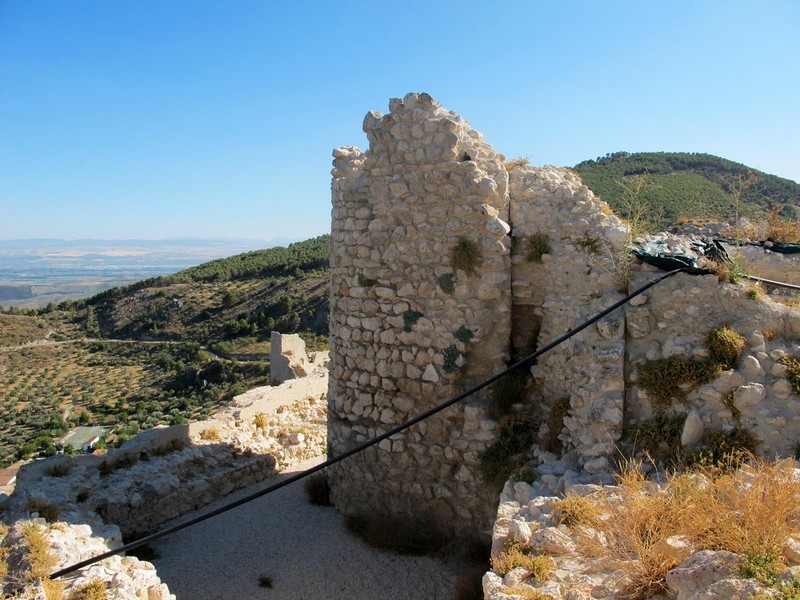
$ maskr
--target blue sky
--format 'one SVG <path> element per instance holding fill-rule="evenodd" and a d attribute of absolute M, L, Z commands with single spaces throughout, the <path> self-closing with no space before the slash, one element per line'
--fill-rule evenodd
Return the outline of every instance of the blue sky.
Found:
<path fill-rule="evenodd" d="M 366 146 L 361 124 L 367 110 L 387 111 L 388 98 L 425 90 L 468 120 L 500 153 L 529 156 L 533 163 L 567 166 L 614 151 L 696 151 L 719 155 L 798 182 L 800 175 L 800 2 L 676 1 L 664 2 L 438 1 L 368 2 L 174 1 L 0 0 L 0 238 L 159 238 L 183 236 L 303 239 L 329 230 L 331 149 L 344 145 Z"/>

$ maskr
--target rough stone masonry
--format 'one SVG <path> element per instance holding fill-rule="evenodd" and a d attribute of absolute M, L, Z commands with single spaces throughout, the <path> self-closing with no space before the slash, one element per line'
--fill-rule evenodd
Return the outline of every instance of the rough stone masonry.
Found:
<path fill-rule="evenodd" d="M 504 368 L 508 360 L 549 342 L 657 274 L 651 267 L 632 263 L 624 250 L 632 231 L 571 170 L 506 162 L 461 118 L 424 93 L 391 100 L 389 114 L 367 113 L 363 127 L 370 144 L 366 153 L 352 146 L 335 150 L 332 188 L 331 339 L 328 440 L 331 457 L 415 416 Z M 538 451 L 539 472 L 550 478 L 547 463 L 560 462 L 559 473 L 606 474 L 625 429 L 653 418 L 656 407 L 640 384 L 639 369 L 643 364 L 677 355 L 705 358 L 705 338 L 712 328 L 730 324 L 748 343 L 738 367 L 722 371 L 711 383 L 690 391 L 667 410 L 676 418 L 685 418 L 684 447 L 702 443 L 703 431 L 745 427 L 759 438 L 761 453 L 788 455 L 800 440 L 800 402 L 788 378 L 784 358 L 800 355 L 800 312 L 714 277 L 680 274 L 572 338 L 533 364 L 521 411 L 531 417 L 543 448 L 556 439 L 560 454 Z M 480 394 L 331 469 L 331 482 L 336 505 L 345 514 L 433 515 L 455 531 L 486 529 L 490 523 L 497 496 L 479 477 L 479 454 L 497 438 L 498 424 L 488 416 L 488 394 Z M 556 423 L 547 423 L 552 406 L 564 405 L 565 416 Z"/>

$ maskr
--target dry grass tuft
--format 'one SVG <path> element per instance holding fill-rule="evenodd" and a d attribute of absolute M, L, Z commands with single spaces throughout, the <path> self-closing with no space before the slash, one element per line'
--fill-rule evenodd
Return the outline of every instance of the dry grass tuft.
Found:
<path fill-rule="evenodd" d="M 737 470 L 718 467 L 704 467 L 691 472 L 672 476 L 664 486 L 657 488 L 638 475 L 624 472 L 620 477 L 620 488 L 598 497 L 597 504 L 603 518 L 595 523 L 595 528 L 602 535 L 584 535 L 578 540 L 588 555 L 604 558 L 627 574 L 631 582 L 628 592 L 633 597 L 644 598 L 666 591 L 665 575 L 687 557 L 665 550 L 665 539 L 678 536 L 695 548 L 729 551 L 758 557 L 754 564 L 763 564 L 765 555 L 782 545 L 789 534 L 800 529 L 800 481 L 793 479 L 793 461 L 766 463 L 752 457 Z"/>
<path fill-rule="evenodd" d="M 512 595 L 520 597 L 526 600 L 552 600 L 551 596 L 542 593 L 534 588 L 525 586 L 516 586 L 504 588 L 503 593 L 508 595 Z"/>
<path fill-rule="evenodd" d="M 723 325 L 714 329 L 707 335 L 706 344 L 710 354 L 710 360 L 726 369 L 735 369 L 738 364 L 740 356 L 746 345 L 746 343 L 742 335 L 729 327 Z"/>
<path fill-rule="evenodd" d="M 784 356 L 778 361 L 787 367 L 787 379 L 791 382 L 792 389 L 795 394 L 800 394 L 800 360 L 794 357 Z"/>
<path fill-rule="evenodd" d="M 498 575 L 503 576 L 515 568 L 522 567 L 530 572 L 529 577 L 537 581 L 545 581 L 555 565 L 551 557 L 543 555 L 533 555 L 530 547 L 518 541 L 513 541 L 508 543 L 501 554 L 496 558 L 492 558 L 492 566 L 494 570 Z"/>
<path fill-rule="evenodd" d="M 25 508 L 29 513 L 36 513 L 41 517 L 45 519 L 48 523 L 52 523 L 58 520 L 60 515 L 60 509 L 58 505 L 40 498 L 31 498 L 26 501 Z"/>
<path fill-rule="evenodd" d="M 50 548 L 45 538 L 43 530 L 39 525 L 31 522 L 24 525 L 22 532 L 28 562 L 30 567 L 28 575 L 29 581 L 33 581 L 38 578 L 44 579 L 48 577 L 53 568 L 57 563 L 56 557 L 50 552 Z"/>
<path fill-rule="evenodd" d="M 202 431 L 199 437 L 205 441 L 217 442 L 221 440 L 221 436 L 219 431 L 216 427 L 212 427 Z"/>
<path fill-rule="evenodd" d="M 461 270 L 470 277 L 476 277 L 479 275 L 478 268 L 483 262 L 483 257 L 480 245 L 476 242 L 470 239 L 461 237 L 451 251 L 450 256 L 451 265 L 455 271 Z"/>
<path fill-rule="evenodd" d="M 567 493 L 564 498 L 555 502 L 554 513 L 554 521 L 556 525 L 564 525 L 571 527 L 581 525 L 594 526 L 599 516 L 598 508 L 596 502 L 592 499 L 588 497 Z"/>
<path fill-rule="evenodd" d="M 79 587 L 69 594 L 68 600 L 107 600 L 108 596 L 106 583 L 98 578 L 95 578 L 88 583 Z"/>
<path fill-rule="evenodd" d="M 253 425 L 258 428 L 264 433 L 265 433 L 268 426 L 268 419 L 266 413 L 259 413 L 254 416 Z"/>
<path fill-rule="evenodd" d="M 517 167 L 530 165 L 530 156 L 523 156 L 519 155 L 513 159 L 509 160 L 504 163 L 505 169 L 510 172 Z"/>

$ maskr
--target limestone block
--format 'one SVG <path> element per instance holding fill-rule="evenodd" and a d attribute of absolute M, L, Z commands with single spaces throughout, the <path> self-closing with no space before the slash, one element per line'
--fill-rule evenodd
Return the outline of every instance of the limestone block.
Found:
<path fill-rule="evenodd" d="M 748 378 L 752 379 L 762 377 L 765 373 L 758 359 L 754 356 L 750 355 L 743 358 L 742 361 L 742 368 Z"/>
<path fill-rule="evenodd" d="M 681 436 L 681 443 L 683 447 L 689 447 L 695 445 L 702 439 L 705 428 L 703 421 L 698 412 L 692 409 L 687 416 L 684 425 Z"/>
<path fill-rule="evenodd" d="M 786 399 L 791 395 L 793 391 L 792 384 L 786 379 L 778 379 L 771 387 L 771 391 L 773 395 L 780 399 Z"/>
<path fill-rule="evenodd" d="M 782 547 L 782 554 L 790 565 L 800 565 L 800 541 L 793 536 L 788 536 Z"/>
<path fill-rule="evenodd" d="M 698 592 L 721 580 L 729 578 L 735 571 L 738 563 L 738 555 L 732 552 L 703 550 L 693 555 L 678 567 L 669 571 L 666 577 L 667 584 L 671 592 L 676 595 L 677 600 L 689 600 Z"/>
<path fill-rule="evenodd" d="M 759 383 L 749 383 L 749 384 L 741 386 L 734 392 L 733 402 L 736 407 L 742 411 L 761 402 L 765 398 L 766 394 L 764 386 Z"/>
<path fill-rule="evenodd" d="M 558 527 L 544 527 L 533 532 L 530 537 L 530 542 L 531 546 L 536 552 L 554 555 L 572 554 L 576 549 L 575 543 L 567 533 Z"/>
<path fill-rule="evenodd" d="M 695 549 L 693 543 L 689 539 L 684 536 L 673 536 L 657 541 L 652 548 L 652 553 L 663 556 L 664 562 L 681 563 L 694 553 Z"/>

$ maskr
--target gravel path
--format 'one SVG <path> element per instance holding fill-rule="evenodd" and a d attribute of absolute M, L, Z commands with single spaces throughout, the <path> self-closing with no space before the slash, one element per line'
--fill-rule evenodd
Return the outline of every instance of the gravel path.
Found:
<path fill-rule="evenodd" d="M 301 481 L 209 520 L 181 531 L 153 544 L 162 557 L 153 561 L 161 578 L 179 600 L 443 600 L 452 598 L 453 575 L 437 561 L 423 557 L 407 557 L 378 551 L 367 546 L 347 531 L 342 518 L 333 507 L 312 506 L 305 498 Z M 268 483 L 264 483 L 239 491 L 216 503 L 180 519 L 186 520 L 231 500 L 264 488 Z M 324 459 L 320 457 L 296 465 L 296 470 L 304 470 Z M 272 578 L 272 588 L 258 587 L 260 574 Z"/>

